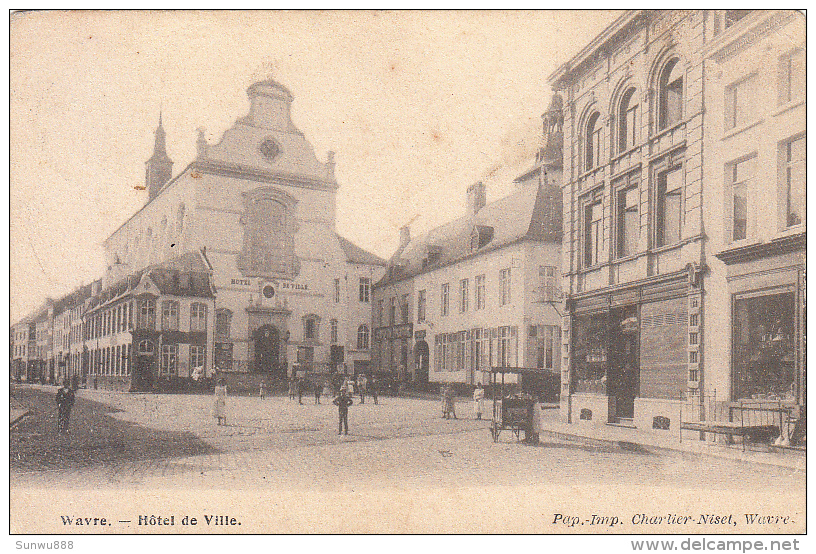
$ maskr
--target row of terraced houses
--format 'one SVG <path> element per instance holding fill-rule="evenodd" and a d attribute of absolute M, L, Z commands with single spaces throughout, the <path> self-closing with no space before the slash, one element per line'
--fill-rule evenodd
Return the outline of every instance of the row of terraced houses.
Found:
<path fill-rule="evenodd" d="M 660 432 L 675 428 L 688 397 L 794 409 L 806 405 L 805 336 L 805 26 L 802 14 L 788 11 L 711 10 L 627 11 L 547 79 L 554 93 L 542 118 L 542 146 L 509 195 L 489 203 L 484 183 L 469 186 L 464 216 L 415 237 L 404 226 L 397 251 L 386 262 L 350 243 L 334 231 L 336 182 L 332 152 L 321 163 L 289 118 L 291 93 L 270 80 L 249 87 L 251 109 L 214 146 L 199 138 L 197 159 L 173 178 L 160 124 L 147 170 L 148 203 L 105 243 L 109 268 L 104 278 L 53 303 L 11 328 L 13 374 L 28 376 L 92 375 L 120 387 L 152 388 L 162 378 L 192 378 L 198 367 L 204 375 L 259 372 L 282 376 L 323 367 L 387 374 L 406 381 L 471 385 L 486 381 L 493 366 L 549 370 L 564 419 L 571 422 L 617 423 Z M 520 385 L 531 390 L 542 384 L 522 375 Z"/>

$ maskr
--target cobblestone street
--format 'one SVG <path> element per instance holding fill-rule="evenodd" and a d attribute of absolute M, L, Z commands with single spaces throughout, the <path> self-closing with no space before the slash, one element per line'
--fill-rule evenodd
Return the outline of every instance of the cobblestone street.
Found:
<path fill-rule="evenodd" d="M 377 406 L 370 401 L 350 407 L 350 435 L 338 436 L 336 430 L 337 409 L 324 399 L 319 407 L 305 397 L 303 406 L 282 397 L 232 397 L 228 399 L 228 427 L 218 427 L 210 415 L 212 397 L 191 395 L 150 395 L 79 391 L 69 438 L 60 439 L 55 431 L 53 395 L 51 388 L 12 387 L 12 397 L 33 411 L 11 434 L 11 488 L 19 493 L 44 489 L 97 490 L 110 494 L 171 489 L 183 494 L 196 490 L 247 491 L 251 495 L 273 490 L 276 497 L 283 495 L 335 495 L 350 492 L 377 496 L 379 491 L 451 491 L 465 495 L 479 490 L 532 491 L 543 488 L 547 495 L 575 491 L 587 494 L 656 494 L 652 482 L 692 499 L 754 498 L 762 505 L 767 499 L 778 498 L 778 490 L 804 491 L 805 472 L 674 452 L 654 453 L 636 447 L 605 447 L 543 437 L 539 447 L 520 445 L 508 431 L 497 444 L 492 442 L 486 421 L 473 421 L 469 402 L 458 403 L 459 420 L 441 420 L 438 401 L 384 397 Z M 490 504 L 486 491 L 483 503 Z"/>

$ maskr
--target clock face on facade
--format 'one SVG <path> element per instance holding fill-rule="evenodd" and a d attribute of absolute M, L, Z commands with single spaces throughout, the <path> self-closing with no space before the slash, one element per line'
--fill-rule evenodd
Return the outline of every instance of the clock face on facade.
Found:
<path fill-rule="evenodd" d="M 261 144 L 259 148 L 262 155 L 270 162 L 274 161 L 281 153 L 281 148 L 279 144 L 273 139 L 265 139 Z"/>
<path fill-rule="evenodd" d="M 265 298 L 272 298 L 275 294 L 275 292 L 274 287 L 270 285 L 267 285 L 263 287 L 262 292 Z"/>

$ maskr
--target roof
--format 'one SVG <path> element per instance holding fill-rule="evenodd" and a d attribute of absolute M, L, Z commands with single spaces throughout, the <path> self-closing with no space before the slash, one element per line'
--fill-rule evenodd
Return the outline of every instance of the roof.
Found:
<path fill-rule="evenodd" d="M 98 296 L 93 299 L 90 309 L 92 310 L 118 299 L 130 293 L 138 286 L 144 276 L 148 276 L 162 294 L 177 296 L 215 298 L 211 277 L 211 271 L 202 251 L 196 251 L 183 254 L 178 257 L 143 269 L 133 273 L 102 291 Z"/>
<path fill-rule="evenodd" d="M 561 243 L 562 201 L 561 191 L 555 186 L 529 186 L 521 187 L 512 194 L 486 205 L 473 216 L 467 215 L 435 228 L 411 241 L 391 258 L 386 275 L 377 285 L 382 285 L 403 279 L 453 263 L 466 258 L 508 246 L 522 240 L 530 240 Z M 478 231 L 482 246 L 475 251 L 471 250 L 471 237 Z M 427 261 L 429 252 L 435 253 L 437 257 L 431 262 Z"/>
<path fill-rule="evenodd" d="M 335 234 L 346 257 L 347 262 L 365 265 L 372 265 L 387 266 L 387 261 L 363 249 L 336 233 Z"/>

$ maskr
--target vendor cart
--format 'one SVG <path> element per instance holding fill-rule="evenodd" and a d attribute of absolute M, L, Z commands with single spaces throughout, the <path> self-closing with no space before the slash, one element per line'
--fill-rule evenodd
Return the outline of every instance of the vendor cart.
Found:
<path fill-rule="evenodd" d="M 521 432 L 533 433 L 533 413 L 537 403 L 532 397 L 525 395 L 515 395 L 510 393 L 505 382 L 505 374 L 511 374 L 522 375 L 526 374 L 537 375 L 548 375 L 552 373 L 548 370 L 531 368 L 507 367 L 493 367 L 490 371 L 490 389 L 493 401 L 493 417 L 490 429 L 494 442 L 498 442 L 501 431 L 508 430 L 514 434 L 517 440 L 521 440 Z"/>

